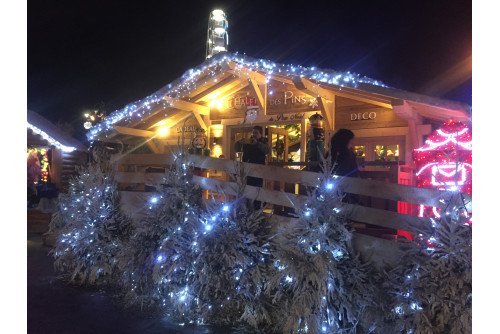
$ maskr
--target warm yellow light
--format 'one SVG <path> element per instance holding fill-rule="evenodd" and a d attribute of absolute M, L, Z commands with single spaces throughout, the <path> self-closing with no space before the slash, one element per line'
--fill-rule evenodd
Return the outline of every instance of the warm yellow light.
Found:
<path fill-rule="evenodd" d="M 161 121 L 154 125 L 157 126 L 161 126 L 166 124 L 167 122 L 168 121 L 165 120 Z"/>
<path fill-rule="evenodd" d="M 207 94 L 207 99 L 212 100 L 216 99 L 221 93 L 220 91 L 216 91 L 212 93 L 208 95 Z"/>
<path fill-rule="evenodd" d="M 221 99 L 217 100 L 213 100 L 209 103 L 209 107 L 216 107 L 218 109 L 222 109 L 223 107 L 223 100 Z"/>
<path fill-rule="evenodd" d="M 220 129 L 216 129 L 214 132 L 214 136 L 217 137 L 221 137 L 222 135 L 222 130 Z"/>
<path fill-rule="evenodd" d="M 219 145 L 215 145 L 213 148 L 213 153 L 215 157 L 219 157 L 222 153 L 222 147 Z"/>
<path fill-rule="evenodd" d="M 85 113 L 84 115 L 87 119 L 89 117 L 89 113 Z"/>
<path fill-rule="evenodd" d="M 169 131 L 169 127 L 161 127 L 160 129 L 159 127 L 158 133 L 160 136 L 164 136 L 168 135 Z"/>
<path fill-rule="evenodd" d="M 94 116 L 90 116 L 91 121 L 92 120 L 95 120 L 95 117 Z"/>

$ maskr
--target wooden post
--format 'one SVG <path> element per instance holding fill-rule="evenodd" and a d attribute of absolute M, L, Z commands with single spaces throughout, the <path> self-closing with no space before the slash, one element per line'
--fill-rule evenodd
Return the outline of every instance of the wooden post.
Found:
<path fill-rule="evenodd" d="M 306 162 L 306 153 L 307 133 L 307 125 L 308 119 L 304 117 L 301 121 L 301 139 L 300 152 L 301 150 L 300 157 L 300 161 L 302 162 Z"/>

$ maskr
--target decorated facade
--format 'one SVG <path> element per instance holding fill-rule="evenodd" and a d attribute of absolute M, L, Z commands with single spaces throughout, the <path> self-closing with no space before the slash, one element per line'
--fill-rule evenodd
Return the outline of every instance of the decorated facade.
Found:
<path fill-rule="evenodd" d="M 471 114 L 470 105 L 407 92 L 388 87 L 379 81 L 348 72 L 279 64 L 234 53 L 221 53 L 215 55 L 199 66 L 187 71 L 183 76 L 142 100 L 133 102 L 107 116 L 105 120 L 92 126 L 87 135 L 90 141 L 113 142 L 135 146 L 146 146 L 154 154 L 169 153 L 180 145 L 187 149 L 195 137 L 197 129 L 205 130 L 207 147 L 211 156 L 235 160 L 237 155 L 233 148 L 235 142 L 251 135 L 251 128 L 255 125 L 263 126 L 273 151 L 267 162 L 306 167 L 314 155 L 307 134 L 310 128 L 318 128 L 310 119 L 315 115 L 321 116 L 324 133 L 324 152 L 328 151 L 328 143 L 332 133 L 341 128 L 347 128 L 355 132 L 355 149 L 363 177 L 407 184 L 416 184 L 415 169 L 412 152 L 423 145 L 426 137 L 450 119 L 470 126 Z"/>

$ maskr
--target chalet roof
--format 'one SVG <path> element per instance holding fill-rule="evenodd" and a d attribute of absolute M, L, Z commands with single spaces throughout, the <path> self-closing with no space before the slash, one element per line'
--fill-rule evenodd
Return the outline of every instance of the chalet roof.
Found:
<path fill-rule="evenodd" d="M 37 113 L 27 109 L 27 129 L 32 131 L 33 134 L 41 136 L 48 146 L 54 146 L 66 152 L 70 152 L 75 150 L 82 151 L 87 151 L 87 148 L 77 140 L 69 135 L 49 121 Z M 28 140 L 28 145 L 30 144 Z"/>
<path fill-rule="evenodd" d="M 172 101 L 191 101 L 192 93 L 202 87 L 207 91 L 219 84 L 218 80 L 223 73 L 230 72 L 234 75 L 255 76 L 269 80 L 279 78 L 298 87 L 303 85 L 304 79 L 321 89 L 328 90 L 340 95 L 348 96 L 357 96 L 362 99 L 377 101 L 382 105 L 395 106 L 406 104 L 415 109 L 421 116 L 445 121 L 452 117 L 462 121 L 470 120 L 471 108 L 468 104 L 408 92 L 386 86 L 380 81 L 353 73 L 319 68 L 280 64 L 266 60 L 253 58 L 236 53 L 219 53 L 196 67 L 185 72 L 182 76 L 145 98 L 131 103 L 107 116 L 105 121 L 94 126 L 87 134 L 88 140 L 93 140 L 101 133 L 111 129 L 117 122 L 121 126 L 127 126 L 133 124 L 157 111 L 158 104 L 163 105 L 164 109 L 172 105 Z"/>

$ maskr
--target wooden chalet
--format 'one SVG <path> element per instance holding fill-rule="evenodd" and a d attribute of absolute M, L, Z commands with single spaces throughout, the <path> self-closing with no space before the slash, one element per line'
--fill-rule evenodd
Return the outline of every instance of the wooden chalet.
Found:
<path fill-rule="evenodd" d="M 148 167 L 168 164 L 169 154 L 177 151 L 179 146 L 189 146 L 197 128 L 205 129 L 211 158 L 193 158 L 197 166 L 210 169 L 203 181 L 199 175 L 195 177 L 205 189 L 213 191 L 228 180 L 221 171 L 229 171 L 236 157 L 234 142 L 244 137 L 249 137 L 253 126 L 260 125 L 264 127 L 272 149 L 267 164 L 272 166 L 251 166 L 251 170 L 265 174 L 254 174 L 268 179 L 263 187 L 275 195 L 253 194 L 264 201 L 286 206 L 285 198 L 280 203 L 278 189 L 300 197 L 300 187 L 312 183 L 313 173 L 291 169 L 303 169 L 306 165 L 306 132 L 310 126 L 309 117 L 317 113 L 322 116 L 325 133 L 325 149 L 332 134 L 342 127 L 355 132 L 355 143 L 363 180 L 351 185 L 350 191 L 366 197 L 368 207 L 359 210 L 358 221 L 370 224 L 388 227 L 386 222 L 396 229 L 396 221 L 409 211 L 408 203 L 419 204 L 423 201 L 431 205 L 445 193 L 433 190 L 425 195 L 414 186 L 410 192 L 396 186 L 413 184 L 412 150 L 424 145 L 425 137 L 451 118 L 471 125 L 471 110 L 469 105 L 390 88 L 375 80 L 347 72 L 278 64 L 265 60 L 251 58 L 237 54 L 221 53 L 186 73 L 180 78 L 142 100 L 134 102 L 113 113 L 103 122 L 92 128 L 87 135 L 89 139 L 112 143 L 127 144 L 130 149 L 114 162 L 119 166 L 119 178 L 125 190 L 145 190 L 134 185 L 147 183 L 146 170 L 136 166 Z M 253 117 L 248 117 L 247 110 L 255 105 Z M 382 182 L 387 183 L 386 193 L 380 189 Z M 389 217 L 387 211 L 399 215 Z"/>
<path fill-rule="evenodd" d="M 27 114 L 27 136 L 28 168 L 30 168 L 29 158 L 31 154 L 38 157 L 37 166 L 31 166 L 42 170 L 38 180 L 33 180 L 28 176 L 28 186 L 34 187 L 43 183 L 53 185 L 59 192 L 63 192 L 67 190 L 70 177 L 75 175 L 76 171 L 75 167 L 86 163 L 88 149 L 81 143 L 60 129 L 42 116 L 28 109 Z M 28 210 L 28 231 L 33 232 L 43 232 L 47 231 L 51 214 L 48 206 L 41 210 L 30 208 Z M 39 192 L 37 196 L 37 202 L 43 199 L 44 194 Z M 51 209 L 56 205 L 50 205 Z"/>

